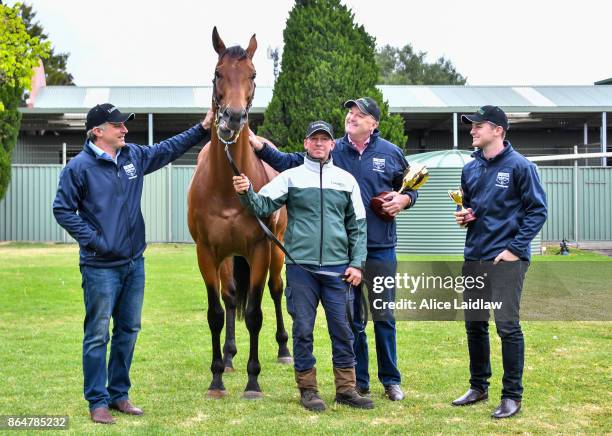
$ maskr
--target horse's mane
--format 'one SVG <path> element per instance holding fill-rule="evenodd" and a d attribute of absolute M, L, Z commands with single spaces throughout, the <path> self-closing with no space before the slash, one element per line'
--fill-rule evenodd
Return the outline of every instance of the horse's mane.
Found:
<path fill-rule="evenodd" d="M 234 46 L 227 48 L 219 54 L 219 59 L 220 59 L 227 55 L 231 58 L 234 58 L 240 60 L 246 58 L 248 55 L 246 51 L 246 50 L 239 46 Z"/>

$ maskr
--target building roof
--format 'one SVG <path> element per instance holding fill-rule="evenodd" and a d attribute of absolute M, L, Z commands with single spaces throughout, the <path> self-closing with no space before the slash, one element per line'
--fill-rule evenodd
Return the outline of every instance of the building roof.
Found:
<path fill-rule="evenodd" d="M 389 104 L 391 113 L 440 113 L 469 112 L 485 104 L 492 104 L 500 106 L 507 112 L 535 112 L 539 113 L 586 112 L 605 112 L 612 111 L 612 85 L 572 86 L 427 86 L 378 85 L 384 98 Z M 111 102 L 125 111 L 144 113 L 200 113 L 211 106 L 212 86 L 190 87 L 169 86 L 95 87 L 61 86 L 48 86 L 41 89 L 32 108 L 19 109 L 24 113 L 83 113 L 96 104 L 104 102 Z M 271 100 L 273 91 L 272 87 L 258 86 L 251 110 L 254 113 L 263 113 Z"/>

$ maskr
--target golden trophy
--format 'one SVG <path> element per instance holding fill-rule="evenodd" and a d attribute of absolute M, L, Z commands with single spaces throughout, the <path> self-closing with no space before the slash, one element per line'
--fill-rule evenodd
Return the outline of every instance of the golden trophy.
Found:
<path fill-rule="evenodd" d="M 467 212 L 464 219 L 464 224 L 461 226 L 463 227 L 467 226 L 468 223 L 476 219 L 472 212 L 468 211 L 463 205 L 463 193 L 460 187 L 459 189 L 455 190 L 448 190 L 448 194 L 451 199 L 457 206 L 457 212 Z"/>
<path fill-rule="evenodd" d="M 396 192 L 403 195 L 407 190 L 417 190 L 426 183 L 429 177 L 428 171 L 426 165 L 417 164 L 409 166 L 404 175 L 401 187 Z M 383 192 L 372 198 L 370 205 L 372 209 L 377 216 L 385 221 L 393 221 L 394 217 L 384 211 L 382 207 L 384 203 L 388 201 L 386 198 L 391 192 Z"/>

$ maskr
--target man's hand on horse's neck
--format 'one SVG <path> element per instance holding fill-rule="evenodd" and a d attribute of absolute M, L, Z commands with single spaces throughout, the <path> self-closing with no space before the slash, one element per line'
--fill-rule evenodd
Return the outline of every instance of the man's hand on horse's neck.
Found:
<path fill-rule="evenodd" d="M 206 114 L 201 124 L 204 129 L 206 130 L 210 130 L 212 125 L 214 114 L 214 112 L 210 109 L 209 109 Z"/>
<path fill-rule="evenodd" d="M 258 139 L 258 138 L 253 131 L 249 128 L 249 142 L 252 148 L 256 151 L 260 151 L 264 146 L 263 142 Z"/>

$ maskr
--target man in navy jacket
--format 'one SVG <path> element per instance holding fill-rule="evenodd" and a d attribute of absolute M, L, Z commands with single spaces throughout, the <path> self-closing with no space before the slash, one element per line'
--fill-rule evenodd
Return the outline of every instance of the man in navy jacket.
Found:
<path fill-rule="evenodd" d="M 479 149 L 473 154 L 474 160 L 464 166 L 461 178 L 461 186 L 465 211 L 455 212 L 457 224 L 467 228 L 463 273 L 467 276 L 486 276 L 486 296 L 493 301 L 502 302 L 502 309 L 494 311 L 497 331 L 501 339 L 504 372 L 501 403 L 491 415 L 495 418 L 506 418 L 520 411 L 523 391 L 522 378 L 524 362 L 524 340 L 519 321 L 520 298 L 524 279 L 530 260 L 530 243 L 544 225 L 547 216 L 546 197 L 539 179 L 536 166 L 514 150 L 509 142 L 504 140 L 509 127 L 506 114 L 497 106 L 483 106 L 475 114 L 462 116 L 462 123 L 471 124 L 472 144 Z M 491 375 L 488 325 L 489 311 L 465 311 L 465 320 L 470 360 L 470 388 L 464 395 L 452 402 L 457 406 L 469 405 L 488 398 L 488 380 Z M 465 291 L 464 302 L 477 296 L 477 292 Z"/>
<path fill-rule="evenodd" d="M 134 118 L 134 114 L 124 114 L 110 103 L 94 106 L 88 113 L 86 122 L 87 138 L 83 150 L 67 164 L 61 174 L 53 209 L 56 220 L 80 245 L 80 266 L 86 313 L 84 325 L 83 355 L 84 395 L 89 404 L 91 418 L 94 422 L 109 424 L 114 423 L 108 407 L 133 415 L 142 415 L 142 410 L 132 405 L 128 397 L 130 382 L 129 372 L 138 333 L 140 329 L 145 279 L 143 253 L 146 247 L 144 222 L 140 207 L 144 176 L 157 170 L 181 156 L 194 145 L 207 141 L 213 113 L 208 112 L 203 122 L 171 138 L 149 147 L 125 143 L 126 122 Z M 107 368 L 106 357 L 111 315 L 114 320 L 110 356 Z"/>
<path fill-rule="evenodd" d="M 336 139 L 336 145 L 332 152 L 334 164 L 352 174 L 358 182 L 366 212 L 368 261 L 374 261 L 395 270 L 396 258 L 395 248 L 397 240 L 395 220 L 387 221 L 381 219 L 373 211 L 370 206 L 371 199 L 381 193 L 399 189 L 402 183 L 404 173 L 408 165 L 400 148 L 381 137 L 377 129 L 380 119 L 380 108 L 374 100 L 368 97 L 364 97 L 354 100 L 348 100 L 344 105 L 348 110 L 345 120 L 345 135 L 341 138 Z M 395 319 L 387 314 L 384 319 L 374 320 L 374 326 L 379 379 L 385 388 L 386 396 L 391 400 L 400 400 L 405 397 L 400 387 L 401 378 L 397 363 Z M 362 289 L 359 287 L 355 289 L 354 323 L 355 337 L 354 347 L 356 358 L 356 378 L 358 393 L 369 394 L 368 345 L 361 314 Z M 250 141 L 258 156 L 277 171 L 282 171 L 302 164 L 304 160 L 304 153 L 283 153 L 261 141 L 251 132 Z M 409 191 L 405 194 L 390 193 L 382 209 L 394 217 L 402 210 L 414 205 L 418 196 L 417 191 Z"/>

